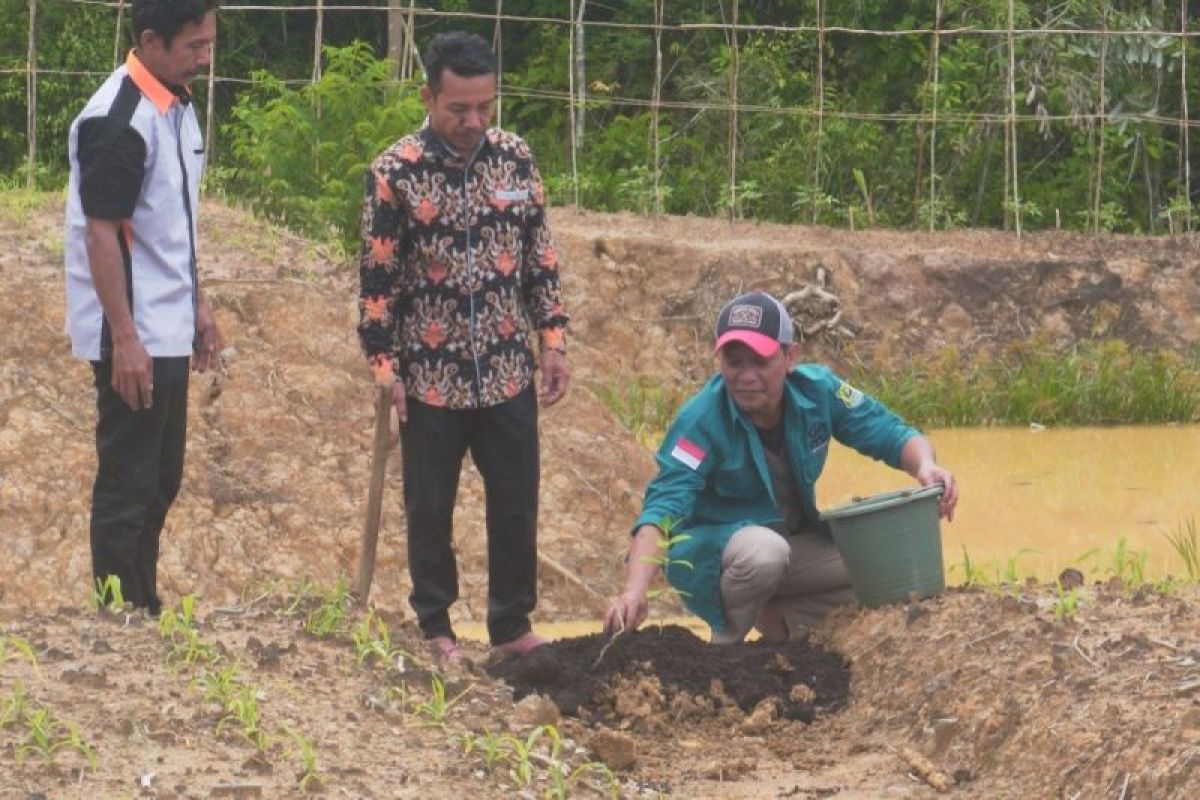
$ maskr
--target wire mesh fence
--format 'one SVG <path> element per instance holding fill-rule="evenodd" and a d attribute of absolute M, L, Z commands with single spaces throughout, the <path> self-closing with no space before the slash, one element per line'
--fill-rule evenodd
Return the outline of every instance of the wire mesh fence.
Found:
<path fill-rule="evenodd" d="M 409 86 L 421 78 L 419 41 L 437 26 L 457 25 L 489 33 L 502 67 L 498 111 L 501 125 L 512 111 L 524 121 L 547 107 L 566 119 L 561 156 L 553 160 L 576 204 L 589 186 L 578 165 L 587 160 L 599 126 L 635 116 L 646 120 L 644 162 L 628 167 L 628 182 L 638 184 L 641 210 L 654 214 L 670 209 L 672 191 L 690 191 L 676 181 L 681 143 L 699 129 L 725 149 L 702 156 L 723 166 L 723 188 L 706 187 L 712 213 L 751 217 L 764 192 L 790 191 L 798 215 L 813 223 L 828 219 L 832 205 L 849 226 L 874 224 L 879 204 L 855 156 L 873 148 L 902 148 L 914 158 L 907 175 L 915 223 L 932 230 L 951 222 L 944 198 L 949 185 L 1000 185 L 1003 225 L 1020 233 L 1032 214 L 1041 226 L 1060 225 L 1059 206 L 1023 197 L 1024 178 L 1058 160 L 1069 159 L 1072 171 L 1087 171 L 1088 198 L 1071 201 L 1092 230 L 1102 230 L 1113 169 L 1146 172 L 1145 230 L 1192 230 L 1194 187 L 1190 133 L 1200 123 L 1190 118 L 1188 57 L 1200 34 L 1187 1 L 1151 3 L 1156 14 L 1134 18 L 1098 0 L 1093 13 L 1068 20 L 1048 12 L 1035 20 L 1014 0 L 994 0 L 991 26 L 971 17 L 968 4 L 931 0 L 885 29 L 854 27 L 830 0 L 795 2 L 795 25 L 753 24 L 758 15 L 727 0 L 705 18 L 679 18 L 695 5 L 646 0 L 624 15 L 586 0 L 563 0 L 555 4 L 481 0 L 470 10 L 440 10 L 405 0 L 340 5 L 317 3 L 221 4 L 222 29 L 209 74 L 196 88 L 202 101 L 210 160 L 223 154 L 218 111 L 255 78 L 222 67 L 261 50 L 261 64 L 286 86 L 301 86 L 322 80 L 325 47 L 352 33 L 375 32 L 376 49 L 396 60 L 395 82 Z M 26 57 L 0 61 L 0 96 L 25 84 L 24 168 L 31 183 L 45 160 L 47 135 L 60 150 L 65 123 L 131 45 L 126 0 L 28 0 Z M 526 43 L 540 36 L 564 39 L 539 81 L 505 79 L 514 39 Z M 277 19 L 280 37 L 311 36 L 308 61 L 272 59 L 273 45 L 247 40 L 238 19 Z M 613 47 L 627 49 L 651 75 L 606 84 L 587 75 L 587 64 Z M 901 62 L 908 81 L 898 82 L 873 105 L 843 90 L 870 70 Z M 55 37 L 65 30 L 94 37 L 87 63 L 56 60 Z M 769 165 L 774 156 L 803 162 L 804 186 L 774 187 Z M 1138 166 L 1129 154 L 1114 151 L 1115 130 L 1155 164 Z M 692 76 L 680 73 L 701 60 L 687 54 L 703 53 L 707 69 Z M 1057 132 L 1074 130 L 1076 143 L 1066 153 Z M 14 123 L 5 126 L 9 144 L 22 134 Z M 521 13 L 550 6 L 558 15 Z"/>

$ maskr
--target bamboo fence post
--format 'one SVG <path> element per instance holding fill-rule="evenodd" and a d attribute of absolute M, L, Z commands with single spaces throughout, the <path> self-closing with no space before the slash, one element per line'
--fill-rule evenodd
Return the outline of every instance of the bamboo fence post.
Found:
<path fill-rule="evenodd" d="M 32 189 L 36 182 L 37 136 L 37 68 L 36 45 L 36 16 L 37 4 L 36 0 L 28 0 L 29 15 L 27 65 L 26 73 L 27 91 L 27 135 L 28 159 L 27 186 Z"/>
<path fill-rule="evenodd" d="M 823 111 L 824 97 L 823 74 L 824 11 L 824 5 L 823 0 L 817 0 L 817 15 L 818 37 L 816 81 L 816 98 L 817 104 L 816 111 L 817 125 L 813 171 L 813 193 L 819 191 L 820 183 L 820 168 L 823 132 Z M 819 206 L 815 201 L 815 193 L 812 215 L 812 224 L 817 224 L 819 216 Z"/>
<path fill-rule="evenodd" d="M 118 0 L 116 25 L 115 26 L 113 53 L 113 68 L 116 69 L 120 64 L 120 46 L 122 26 L 123 14 L 125 0 Z"/>
<path fill-rule="evenodd" d="M 210 52 L 210 60 L 209 64 L 206 109 L 206 121 L 204 141 L 205 156 L 205 165 L 211 164 L 213 148 L 213 131 L 215 95 L 215 66 L 217 47 L 217 43 L 214 39 Z"/>
<path fill-rule="evenodd" d="M 930 194 L 930 215 L 929 228 L 930 232 L 934 232 L 936 221 L 936 142 L 938 103 L 939 73 L 939 52 L 940 26 L 942 7 L 942 0 L 937 0 L 935 12 L 935 18 L 932 42 L 932 69 L 933 73 L 931 126 L 929 156 L 930 162 L 929 188 Z"/>
<path fill-rule="evenodd" d="M 496 127 L 502 127 L 503 90 L 502 37 L 502 26 L 503 0 L 496 0 L 496 8 L 492 43 L 497 65 L 496 76 L 497 85 L 496 92 L 497 101 L 496 108 Z"/>
<path fill-rule="evenodd" d="M 424 66 L 416 40 L 415 15 L 415 0 L 410 0 L 406 30 L 408 50 L 407 61 L 407 78 L 413 81 L 415 73 L 414 66 L 419 66 L 424 73 Z"/>
<path fill-rule="evenodd" d="M 575 67 L 575 33 L 573 28 L 575 19 L 575 0 L 570 0 L 569 10 L 568 39 L 568 81 L 569 103 L 568 102 L 572 176 L 574 204 L 577 208 L 580 203 L 579 180 L 577 157 L 576 114 Z"/>
<path fill-rule="evenodd" d="M 660 184 L 661 170 L 659 130 L 659 120 L 661 97 L 662 65 L 662 55 L 661 42 L 664 11 L 664 0 L 655 0 L 654 12 L 655 16 L 655 67 L 651 113 L 653 155 L 654 207 L 655 216 L 661 215 L 663 211 L 662 197 Z"/>
<path fill-rule="evenodd" d="M 1191 204 L 1191 193 L 1188 98 L 1187 91 L 1187 51 L 1188 41 L 1187 0 L 1180 0 L 1181 16 L 1181 109 L 1180 116 L 1181 142 L 1180 155 L 1183 196 L 1187 202 L 1186 211 L 1186 230 L 1190 232 L 1193 228 L 1193 214 Z"/>
<path fill-rule="evenodd" d="M 1009 68 L 1008 73 L 1008 120 L 1011 131 L 1011 164 L 1012 176 L 1011 181 L 1014 215 L 1015 230 L 1019 240 L 1022 233 L 1019 185 L 1019 163 L 1015 105 L 1015 73 L 1014 0 L 1008 0 L 1008 26 L 1007 31 Z"/>
<path fill-rule="evenodd" d="M 314 33 L 314 44 L 313 67 L 311 83 L 315 85 L 321 80 L 322 74 L 322 62 L 321 53 L 323 41 L 323 32 L 324 0 L 317 0 L 316 5 L 316 17 Z M 318 117 L 320 114 L 319 105 L 318 107 Z"/>
<path fill-rule="evenodd" d="M 1108 36 L 1101 36 L 1101 50 L 1099 70 L 1099 110 L 1096 126 L 1097 138 L 1098 138 L 1092 208 L 1093 234 L 1100 234 L 1100 210 L 1103 187 L 1103 177 L 1105 146 L 1104 130 L 1106 115 L 1106 100 L 1105 95 Z M 1101 5 L 1102 11 L 1102 28 L 1106 31 L 1108 22 L 1108 6 L 1106 2 Z"/>
<path fill-rule="evenodd" d="M 738 72 L 739 68 L 738 55 L 737 25 L 739 14 L 738 0 L 732 0 L 731 9 L 732 26 L 727 29 L 727 40 L 729 44 L 731 61 L 730 65 L 729 88 L 730 101 L 728 142 L 729 154 L 729 217 L 731 221 L 738 217 L 736 180 L 737 181 L 738 127 Z"/>

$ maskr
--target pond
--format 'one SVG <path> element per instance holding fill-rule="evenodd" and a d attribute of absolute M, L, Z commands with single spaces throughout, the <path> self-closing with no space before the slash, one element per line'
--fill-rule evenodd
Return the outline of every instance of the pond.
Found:
<path fill-rule="evenodd" d="M 1196 492 L 1200 469 L 1200 425 L 1164 425 L 1046 429 L 1008 427 L 943 429 L 928 432 L 942 464 L 956 474 L 962 493 L 954 522 L 941 525 L 948 584 L 963 583 L 963 547 L 974 565 L 983 565 L 991 578 L 1016 555 L 1019 574 L 1050 581 L 1066 566 L 1079 566 L 1092 581 L 1109 573 L 1122 536 L 1128 553 L 1147 552 L 1145 575 L 1151 579 L 1170 574 L 1185 575 L 1183 563 L 1164 534 L 1178 533 L 1190 518 L 1200 525 L 1200 493 Z M 817 487 L 818 506 L 825 510 L 863 496 L 910 485 L 907 476 L 836 445 Z M 1080 557 L 1091 551 L 1099 551 L 1081 561 Z"/>

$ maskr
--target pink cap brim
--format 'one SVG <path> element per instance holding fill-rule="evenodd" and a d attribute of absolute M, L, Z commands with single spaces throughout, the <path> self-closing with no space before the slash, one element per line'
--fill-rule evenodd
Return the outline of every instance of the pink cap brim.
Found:
<path fill-rule="evenodd" d="M 735 329 L 728 331 L 717 339 L 714 351 L 719 351 L 723 346 L 732 341 L 736 341 L 746 344 L 760 356 L 766 358 L 773 356 L 780 348 L 780 343 L 772 337 L 752 331 Z"/>

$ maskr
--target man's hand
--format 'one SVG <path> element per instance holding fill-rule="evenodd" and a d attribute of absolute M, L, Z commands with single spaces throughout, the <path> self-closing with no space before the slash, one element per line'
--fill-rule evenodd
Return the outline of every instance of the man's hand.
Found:
<path fill-rule="evenodd" d="M 943 492 L 939 499 L 939 515 L 949 521 L 953 520 L 954 512 L 958 497 L 958 488 L 952 473 L 935 463 L 931 462 L 922 466 L 918 471 L 915 477 L 923 486 L 929 486 L 940 482 L 944 488 Z"/>
<path fill-rule="evenodd" d="M 220 354 L 224 347 L 223 339 L 215 319 L 205 298 L 201 294 L 197 306 L 197 348 L 192 361 L 192 370 L 201 374 L 209 369 L 215 369 L 220 366 Z"/>
<path fill-rule="evenodd" d="M 152 408 L 153 376 L 153 361 L 136 335 L 115 341 L 112 360 L 112 386 L 133 411 Z"/>
<path fill-rule="evenodd" d="M 541 403 L 546 406 L 552 405 L 562 398 L 566 393 L 571 381 L 570 369 L 564 353 L 554 349 L 544 348 L 541 352 L 541 390 L 539 396 Z"/>
<path fill-rule="evenodd" d="M 644 591 L 628 590 L 615 597 L 605 615 L 604 626 L 605 633 L 611 635 L 622 632 L 636 630 L 648 615 L 648 598 Z"/>

